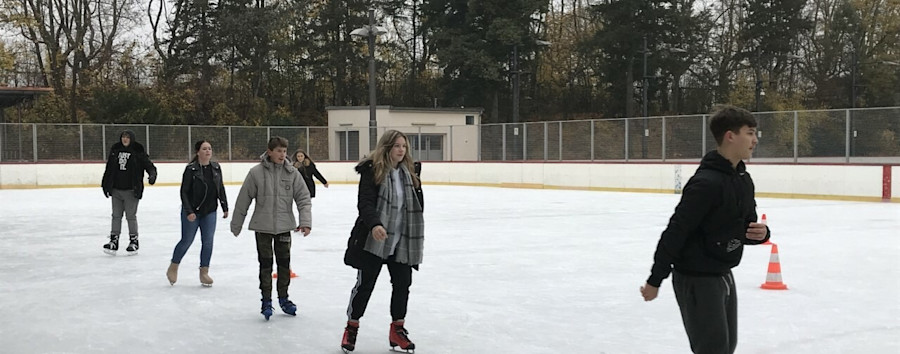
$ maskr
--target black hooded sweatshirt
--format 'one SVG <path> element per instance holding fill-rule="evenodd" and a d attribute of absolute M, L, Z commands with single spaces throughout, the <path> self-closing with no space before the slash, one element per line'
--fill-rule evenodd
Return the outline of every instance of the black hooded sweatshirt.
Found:
<path fill-rule="evenodd" d="M 750 222 L 757 222 L 754 184 L 742 160 L 736 167 L 716 151 L 711 151 L 704 156 L 698 169 L 683 189 L 682 198 L 660 239 L 654 257 L 654 263 L 647 283 L 657 288 L 673 269 L 691 275 L 723 275 L 740 263 L 744 244 L 758 244 L 766 242 L 770 235 L 768 231 L 764 240 L 759 241 L 746 239 L 746 231 Z"/>
<path fill-rule="evenodd" d="M 102 180 L 101 185 L 105 194 L 110 194 L 113 189 L 128 190 L 133 190 L 134 194 L 137 199 L 141 199 L 143 191 L 143 177 L 145 170 L 149 176 L 148 181 L 151 185 L 155 183 L 157 176 L 157 171 L 155 166 L 151 161 L 143 146 L 136 141 L 134 132 L 125 129 L 119 136 L 128 135 L 130 139 L 130 143 L 127 147 L 121 143 L 121 139 L 111 146 Z"/>

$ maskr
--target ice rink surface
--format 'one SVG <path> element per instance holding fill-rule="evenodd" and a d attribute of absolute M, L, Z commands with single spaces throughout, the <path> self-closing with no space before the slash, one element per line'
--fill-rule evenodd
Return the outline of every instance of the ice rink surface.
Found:
<path fill-rule="evenodd" d="M 97 188 L 20 190 L 0 190 L 0 353 L 338 353 L 349 295 L 357 272 L 341 263 L 344 249 L 356 212 L 356 185 L 333 185 L 327 190 L 321 185 L 313 202 L 313 232 L 307 239 L 294 235 L 291 267 L 300 276 L 292 281 L 289 294 L 300 310 L 296 318 L 277 312 L 268 323 L 259 313 L 258 267 L 253 234 L 245 229 L 237 239 L 229 231 L 230 218 L 218 222 L 210 274 L 216 282 L 212 288 L 201 287 L 198 278 L 200 235 L 181 264 L 178 283 L 170 287 L 164 275 L 180 235 L 178 187 L 148 186 L 138 212 L 142 248 L 138 256 L 110 256 L 101 252 L 110 228 L 110 203 Z M 683 353 L 690 352 L 669 279 L 664 282 L 658 300 L 644 303 L 638 290 L 648 276 L 656 243 L 680 197 L 674 195 L 442 186 L 425 186 L 426 251 L 421 270 L 414 273 L 406 326 L 420 353 Z M 900 353 L 900 204 L 776 199 L 758 199 L 758 213 L 766 213 L 778 249 L 786 291 L 761 290 L 770 257 L 770 246 L 749 246 L 735 272 L 739 302 L 739 353 Z M 360 329 L 356 353 L 387 353 L 390 285 L 386 270 L 381 276 Z M 233 206 L 239 186 L 226 187 Z"/>

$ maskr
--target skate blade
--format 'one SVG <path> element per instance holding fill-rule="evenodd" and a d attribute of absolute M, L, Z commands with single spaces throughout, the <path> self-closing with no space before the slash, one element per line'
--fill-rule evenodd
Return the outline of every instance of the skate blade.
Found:
<path fill-rule="evenodd" d="M 397 349 L 393 347 L 391 347 L 390 351 L 400 353 L 404 353 L 413 354 L 415 353 L 415 349 Z"/>
<path fill-rule="evenodd" d="M 104 253 L 109 254 L 107 255 L 115 256 L 117 255 L 117 251 L 114 250 L 104 249 Z"/>
<path fill-rule="evenodd" d="M 211 287 L 214 285 L 210 283 L 202 283 L 200 284 L 204 287 Z"/>
<path fill-rule="evenodd" d="M 343 347 L 341 348 L 344 354 L 349 354 L 353 351 Z"/>
<path fill-rule="evenodd" d="M 126 255 L 129 256 L 134 256 L 138 254 L 138 251 L 130 251 L 132 252 L 126 251 Z"/>

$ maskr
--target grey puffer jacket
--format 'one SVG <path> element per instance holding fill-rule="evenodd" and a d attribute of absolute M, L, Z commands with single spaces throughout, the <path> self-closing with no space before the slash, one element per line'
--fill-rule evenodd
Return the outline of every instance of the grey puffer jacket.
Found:
<path fill-rule="evenodd" d="M 272 234 L 278 234 L 291 231 L 298 227 L 311 227 L 311 207 L 310 194 L 302 176 L 287 160 L 282 165 L 275 165 L 265 153 L 261 157 L 261 162 L 250 170 L 244 181 L 237 198 L 231 223 L 231 231 L 235 236 L 240 233 L 250 205 L 251 201 L 256 200 L 254 212 L 249 223 L 248 229 L 258 232 Z M 296 203 L 300 219 L 297 224 L 292 209 L 292 203 Z"/>

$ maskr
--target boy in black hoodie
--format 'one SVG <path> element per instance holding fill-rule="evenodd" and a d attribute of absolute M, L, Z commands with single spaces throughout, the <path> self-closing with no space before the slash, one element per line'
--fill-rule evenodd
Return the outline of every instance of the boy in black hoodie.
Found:
<path fill-rule="evenodd" d="M 731 269 L 740 263 L 744 244 L 761 244 L 768 240 L 770 233 L 766 225 L 757 222 L 754 184 L 742 160 L 749 159 L 757 143 L 755 118 L 746 110 L 732 106 L 722 106 L 710 119 L 710 128 L 717 142 L 717 149 L 706 154 L 696 172 L 683 189 L 682 197 L 658 243 L 650 276 L 640 290 L 645 301 L 656 299 L 662 280 L 672 273 L 673 287 L 693 353 L 734 353 L 737 341 L 737 296 Z"/>
<path fill-rule="evenodd" d="M 117 254 L 122 216 L 124 212 L 128 223 L 130 242 L 126 249 L 129 255 L 136 254 L 139 248 L 138 237 L 138 228 L 136 216 L 137 206 L 144 190 L 143 179 L 145 170 L 149 176 L 148 180 L 151 185 L 155 184 L 157 176 L 157 170 L 142 145 L 136 141 L 134 132 L 125 129 L 120 135 L 120 140 L 111 147 L 101 185 L 105 197 L 112 198 L 112 222 L 109 242 L 103 246 L 105 252 L 112 255 Z"/>

